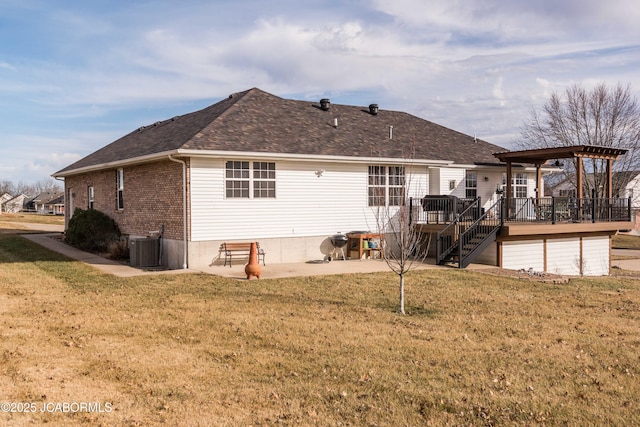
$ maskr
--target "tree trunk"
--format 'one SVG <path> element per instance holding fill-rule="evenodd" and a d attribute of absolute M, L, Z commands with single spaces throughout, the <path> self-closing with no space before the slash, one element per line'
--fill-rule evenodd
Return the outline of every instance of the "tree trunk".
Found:
<path fill-rule="evenodd" d="M 399 304 L 399 313 L 404 315 L 405 313 L 404 300 L 404 274 L 400 274 L 400 287 L 399 291 L 400 295 Z"/>

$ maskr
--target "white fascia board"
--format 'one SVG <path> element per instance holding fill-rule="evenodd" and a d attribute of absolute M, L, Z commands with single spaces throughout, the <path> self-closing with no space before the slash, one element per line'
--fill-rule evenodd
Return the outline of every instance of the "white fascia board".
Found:
<path fill-rule="evenodd" d="M 156 161 L 166 159 L 171 155 L 177 155 L 178 151 L 174 150 L 142 156 L 111 162 L 103 163 L 75 169 L 51 175 L 55 178 L 67 176 L 107 169 L 117 168 Z"/>
<path fill-rule="evenodd" d="M 185 150 L 179 149 L 176 154 L 182 157 L 215 158 L 266 159 L 275 160 L 290 160 L 316 162 L 321 161 L 325 162 L 346 163 L 364 163 L 368 164 L 375 163 L 382 163 L 403 164 L 433 166 L 445 166 L 453 164 L 453 161 L 413 159 L 392 158 L 380 157 L 360 157 L 340 156 L 318 155 L 309 155 L 282 153 L 249 152 L 233 151 L 214 151 L 192 150 Z"/>
<path fill-rule="evenodd" d="M 378 163 L 399 164 L 433 166 L 437 167 L 454 165 L 452 161 L 413 159 L 386 158 L 382 157 L 360 157 L 292 154 L 282 153 L 245 152 L 239 151 L 218 151 L 188 150 L 178 149 L 116 161 L 98 164 L 79 168 L 51 175 L 56 178 L 63 178 L 71 175 L 146 163 L 166 159 L 170 156 L 179 157 L 218 158 L 262 159 L 281 160 L 290 160 L 316 162 L 321 161 L 343 163 L 363 163 L 367 164 Z"/>

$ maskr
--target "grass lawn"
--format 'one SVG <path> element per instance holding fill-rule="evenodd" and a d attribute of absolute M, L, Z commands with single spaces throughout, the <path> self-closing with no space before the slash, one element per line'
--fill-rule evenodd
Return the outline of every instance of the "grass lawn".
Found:
<path fill-rule="evenodd" d="M 14 224 L 18 222 L 29 223 L 38 223 L 47 224 L 64 225 L 64 216 L 56 215 L 44 215 L 32 213 L 2 213 L 0 216 L 0 223 Z"/>
<path fill-rule="evenodd" d="M 0 234 L 12 234 L 17 231 L 26 232 L 31 232 L 27 226 L 22 223 L 59 225 L 64 225 L 64 216 L 45 215 L 41 215 L 33 213 L 2 213 L 0 216 Z"/>
<path fill-rule="evenodd" d="M 407 316 L 396 315 L 397 279 L 392 273 L 245 281 L 236 281 L 198 273 L 122 279 L 100 273 L 85 265 L 56 255 L 18 236 L 2 234 L 0 242 L 0 402 L 35 403 L 36 413 L 0 412 L 1 425 L 234 425 L 334 425 L 405 426 L 430 425 L 640 425 L 640 281 L 626 278 L 573 279 L 567 284 L 553 284 L 454 270 L 413 271 L 407 278 Z M 38 412 L 46 404 L 98 402 L 104 412 Z"/>
<path fill-rule="evenodd" d="M 618 249 L 640 249 L 640 236 L 629 235 L 625 234 L 618 234 L 612 237 L 612 247 Z"/>

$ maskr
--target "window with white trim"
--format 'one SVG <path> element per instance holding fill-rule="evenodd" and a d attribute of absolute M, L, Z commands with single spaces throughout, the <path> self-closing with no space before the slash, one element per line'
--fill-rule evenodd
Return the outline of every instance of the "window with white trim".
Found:
<path fill-rule="evenodd" d="M 386 169 L 385 166 L 368 166 L 368 206 L 385 206 Z"/>
<path fill-rule="evenodd" d="M 391 166 L 388 168 L 389 178 L 389 206 L 399 206 L 404 204 L 405 198 L 405 174 L 404 167 L 398 166 Z"/>
<path fill-rule="evenodd" d="M 368 166 L 368 206 L 398 206 L 403 204 L 405 199 L 405 174 L 404 167 L 400 166 Z"/>
<path fill-rule="evenodd" d="M 276 171 L 274 162 L 227 161 L 225 167 L 225 190 L 226 198 L 275 198 L 276 194 Z"/>
<path fill-rule="evenodd" d="M 226 161 L 226 179 L 225 183 L 226 187 L 226 198 L 249 198 L 249 184 L 250 180 L 249 161 Z"/>
<path fill-rule="evenodd" d="M 276 185 L 275 163 L 271 162 L 253 162 L 253 194 L 254 198 L 275 198 Z"/>
<path fill-rule="evenodd" d="M 477 172 L 466 172 L 465 181 L 465 198 L 477 198 Z"/>
<path fill-rule="evenodd" d="M 117 210 L 124 210 L 124 199 L 123 195 L 124 189 L 124 176 L 123 169 L 117 169 L 116 174 L 117 202 Z"/>
<path fill-rule="evenodd" d="M 524 173 L 517 173 L 512 176 L 512 193 L 511 197 L 520 198 L 528 198 L 528 174 Z M 502 173 L 502 186 L 503 190 L 506 190 L 506 173 Z"/>
<path fill-rule="evenodd" d="M 88 186 L 88 209 L 93 209 L 94 207 L 94 195 L 95 197 L 94 191 L 94 187 L 92 186 Z"/>

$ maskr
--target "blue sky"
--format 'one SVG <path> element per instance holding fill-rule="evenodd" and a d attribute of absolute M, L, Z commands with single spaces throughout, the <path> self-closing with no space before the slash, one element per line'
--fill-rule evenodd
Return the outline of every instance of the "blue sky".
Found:
<path fill-rule="evenodd" d="M 589 87 L 601 82 L 630 84 L 637 97 L 640 92 L 640 11 L 630 0 L 511 0 L 348 0 L 220 0 L 124 1 L 0 0 L 0 180 L 31 183 L 47 178 L 56 171 L 138 127 L 205 107 L 235 92 L 257 87 L 282 97 L 315 101 L 327 96 L 334 103 L 357 105 L 380 104 L 380 108 L 405 111 L 509 149 L 531 107 L 541 106 L 550 94 L 576 82 Z"/>

